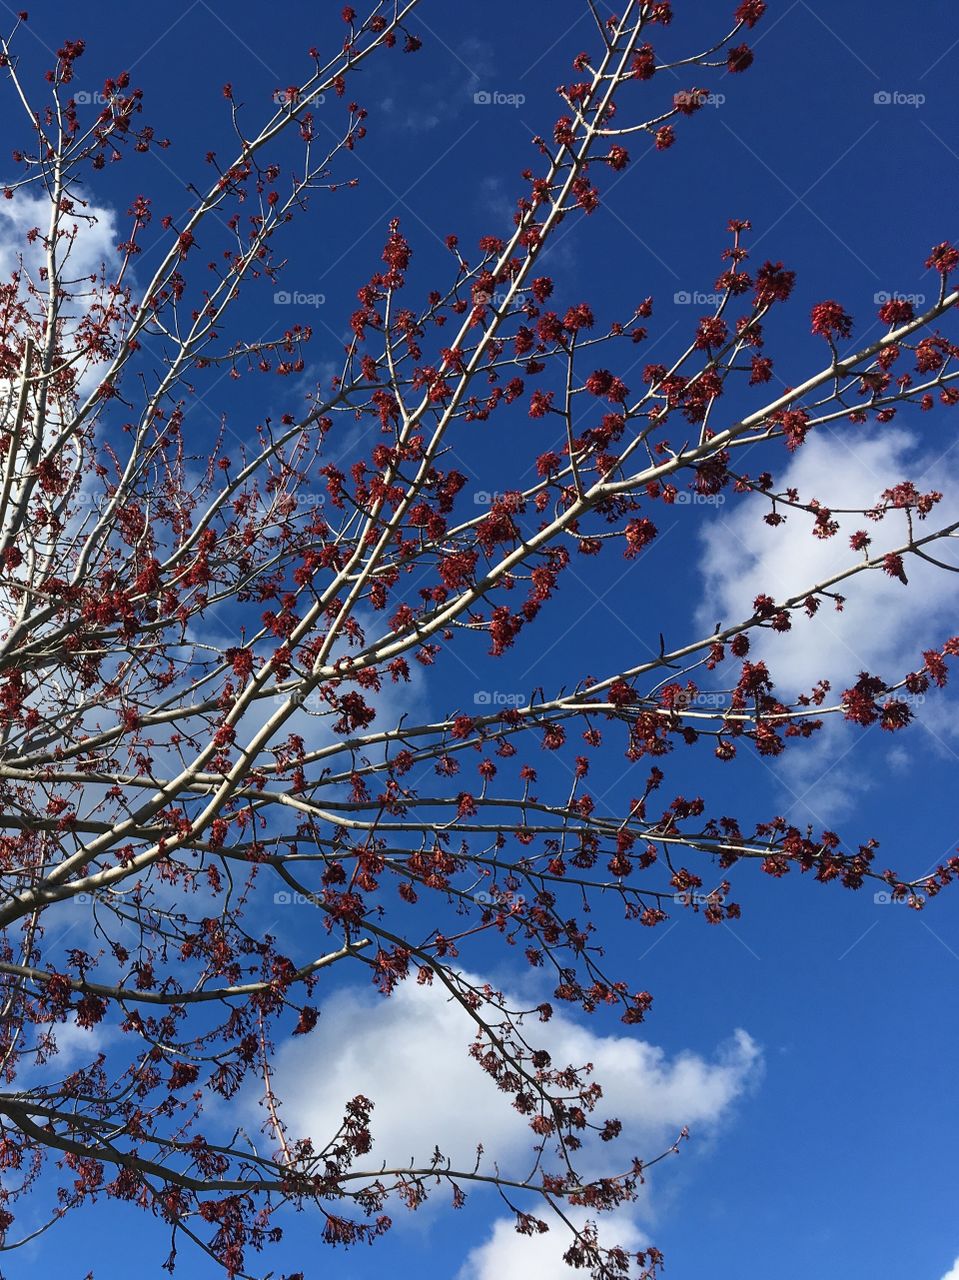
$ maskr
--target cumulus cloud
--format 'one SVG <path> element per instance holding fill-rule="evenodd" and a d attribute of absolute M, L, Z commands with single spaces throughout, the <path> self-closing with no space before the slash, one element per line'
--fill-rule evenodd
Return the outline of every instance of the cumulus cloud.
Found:
<path fill-rule="evenodd" d="M 523 1168 L 533 1139 L 527 1123 L 466 1052 L 473 1033 L 458 1005 L 451 1005 L 439 983 L 432 987 L 407 982 L 389 999 L 353 988 L 336 993 L 326 1001 L 318 1028 L 310 1037 L 288 1043 L 280 1051 L 274 1074 L 292 1132 L 324 1142 L 337 1130 L 345 1101 L 360 1092 L 373 1099 L 374 1164 L 427 1160 L 436 1144 L 454 1163 L 471 1168 L 478 1143 L 503 1170 Z M 701 1132 L 714 1126 L 759 1076 L 763 1065 L 760 1047 L 741 1029 L 709 1059 L 688 1051 L 671 1056 L 652 1043 L 624 1034 L 603 1035 L 558 1012 L 549 1024 L 529 1024 L 530 1039 L 550 1052 L 555 1063 L 592 1064 L 605 1093 L 597 1114 L 620 1118 L 631 1152 L 647 1159 L 671 1142 L 684 1124 Z"/>
<path fill-rule="evenodd" d="M 115 213 L 111 208 L 78 203 L 75 215 L 65 215 L 61 221 L 62 235 L 58 243 L 59 278 L 76 300 L 63 305 L 62 312 L 64 353 L 70 353 L 70 340 L 84 309 L 91 287 L 87 282 L 93 276 L 99 277 L 105 266 L 109 277 L 119 269 L 120 259 L 116 247 L 118 236 Z M 0 200 L 0 280 L 8 281 L 16 270 L 24 274 L 19 294 L 34 315 L 44 314 L 47 285 L 43 277 L 46 264 L 46 252 L 41 239 L 49 229 L 51 202 L 46 193 L 25 189 L 17 191 L 12 200 Z M 81 395 L 93 390 L 102 374 L 93 360 L 85 359 L 77 366 L 77 389 Z M 0 384 L 0 417 L 5 417 L 11 412 L 17 389 L 4 379 Z M 31 281 L 39 296 L 30 298 L 27 283 Z M 29 234 L 35 228 L 41 233 L 30 243 Z M 48 405 L 48 418 L 53 412 Z"/>
<path fill-rule="evenodd" d="M 959 1257 L 950 1269 L 942 1278 L 942 1280 L 959 1280 Z"/>
<path fill-rule="evenodd" d="M 407 982 L 388 1000 L 364 989 L 342 989 L 325 1001 L 317 1031 L 280 1049 L 273 1076 L 291 1134 L 325 1142 L 337 1131 L 345 1101 L 360 1092 L 374 1100 L 372 1169 L 427 1162 L 436 1145 L 456 1168 L 473 1168 L 478 1143 L 484 1147 L 483 1169 L 497 1167 L 506 1177 L 527 1175 L 532 1134 L 524 1120 L 467 1053 L 472 1031 L 459 1007 L 448 1002 L 444 988 Z M 632 1034 L 603 1034 L 558 1012 L 548 1024 L 529 1024 L 527 1039 L 551 1053 L 554 1064 L 591 1064 L 604 1093 L 596 1115 L 621 1119 L 620 1159 L 658 1155 L 674 1141 L 681 1127 L 688 1124 L 695 1139 L 709 1138 L 763 1074 L 761 1048 L 741 1029 L 709 1056 L 688 1050 L 673 1054 Z M 571 1240 L 563 1222 L 551 1220 L 549 1233 L 530 1237 L 516 1233 L 511 1218 L 493 1220 L 487 1238 L 467 1253 L 456 1280 L 499 1280 L 503 1276 L 523 1275 L 528 1280 L 572 1280 L 574 1273 L 562 1260 Z M 651 1212 L 648 1186 L 637 1203 L 597 1217 L 600 1243 L 637 1252 L 648 1244 L 641 1223 Z M 586 1178 L 609 1172 L 610 1148 L 602 1147 L 606 1162 L 587 1149 L 580 1164 Z M 537 1202 L 530 1210 L 550 1221 L 549 1208 Z M 572 1211 L 572 1220 L 582 1226 L 588 1214 Z"/>
<path fill-rule="evenodd" d="M 470 1251 L 455 1280 L 500 1280 L 504 1277 L 522 1275 L 525 1280 L 571 1280 L 575 1276 L 582 1276 L 582 1270 L 569 1267 L 561 1260 L 566 1248 L 563 1225 L 558 1224 L 547 1233 L 530 1237 L 518 1234 L 512 1219 L 499 1219 L 494 1224 L 487 1241 Z M 618 1245 L 632 1253 L 645 1248 L 650 1242 L 627 1211 L 602 1216 L 599 1226 L 600 1241 L 608 1246 Z M 573 1219 L 579 1227 L 583 1221 L 583 1215 L 576 1215 Z"/>
<path fill-rule="evenodd" d="M 21 1045 L 26 1051 L 17 1068 L 17 1085 L 20 1089 L 43 1087 L 49 1089 L 76 1069 L 91 1065 L 100 1054 L 107 1054 L 119 1035 L 115 1029 L 103 1023 L 89 1028 L 79 1026 L 74 1019 L 42 1027 L 42 1036 L 32 1027 L 29 1035 L 24 1037 Z M 45 1059 L 41 1064 L 30 1056 L 42 1037 L 44 1044 Z"/>
<path fill-rule="evenodd" d="M 19 266 L 22 257 L 23 265 L 36 282 L 45 260 L 45 252 L 39 238 L 32 246 L 26 239 L 28 232 L 35 227 L 45 234 L 49 223 L 51 203 L 46 194 L 25 189 L 15 193 L 14 199 L 0 201 L 0 277 L 6 277 Z M 82 207 L 83 218 L 64 217 L 63 224 L 66 229 L 76 223 L 78 231 L 69 254 L 67 277 L 74 278 L 99 273 L 103 265 L 118 261 L 116 246 L 118 237 L 115 214 L 110 208 L 88 205 Z"/>
<path fill-rule="evenodd" d="M 916 621 L 921 615 L 925 633 L 932 636 L 949 627 L 959 601 L 959 577 L 908 556 L 909 588 L 881 572 L 865 573 L 837 589 L 847 598 L 841 614 L 824 605 L 813 620 L 795 617 L 792 631 L 784 635 L 766 633 L 757 641 L 785 694 L 800 692 L 824 676 L 843 689 L 863 668 L 891 679 L 918 665 Z M 707 627 L 749 616 L 754 598 L 763 591 L 780 599 L 813 585 L 853 562 L 848 540 L 851 533 L 867 524 L 875 555 L 907 540 L 904 520 L 890 516 L 878 525 L 855 516 L 836 515 L 841 531 L 826 541 L 811 536 L 811 520 L 793 512 L 777 530 L 765 526 L 766 503 L 747 500 L 713 526 L 702 558 L 703 598 L 697 621 Z M 928 518 L 929 529 L 959 517 L 959 458 L 920 446 L 916 437 L 903 429 L 886 429 L 880 435 L 848 437 L 839 434 L 813 435 L 777 480 L 781 488 L 796 487 L 804 500 L 814 497 L 831 509 L 873 506 L 885 488 L 910 479 L 922 490 L 939 489 L 946 497 Z M 940 548 L 933 553 L 953 563 L 955 556 Z"/>
<path fill-rule="evenodd" d="M 851 685 L 863 669 L 894 682 L 921 664 L 921 649 L 953 635 L 959 595 L 959 576 L 907 556 L 908 587 L 878 570 L 861 575 L 837 588 L 847 601 L 841 613 L 825 602 L 813 620 L 796 614 L 790 633 L 754 632 L 752 656 L 767 659 L 778 690 L 787 700 L 826 677 L 835 695 Z M 766 503 L 747 499 L 713 525 L 704 543 L 701 567 L 703 590 L 696 621 L 703 630 L 750 616 L 754 598 L 762 592 L 779 599 L 798 593 L 853 563 L 848 536 L 865 525 L 873 538 L 873 555 L 902 544 L 907 537 L 904 519 L 892 514 L 878 525 L 859 516 L 835 515 L 841 530 L 829 540 L 812 537 L 810 519 L 794 512 L 776 530 L 765 525 Z M 831 509 L 874 506 L 884 489 L 909 479 L 922 491 L 937 489 L 945 496 L 927 519 L 929 531 L 959 517 L 959 457 L 923 443 L 908 430 L 888 428 L 870 435 L 835 432 L 812 436 L 777 479 L 780 488 L 796 487 L 804 501 L 814 497 Z M 787 794 L 787 815 L 794 821 L 830 824 L 847 815 L 862 793 L 876 786 L 875 773 L 858 765 L 857 749 L 864 733 L 832 718 L 807 751 L 802 744 L 771 766 Z M 945 751 L 956 722 L 941 693 L 912 708 L 924 729 L 923 743 Z M 955 552 L 943 543 L 932 550 L 943 561 L 955 563 Z M 901 753 L 891 761 L 891 767 L 903 767 Z"/>

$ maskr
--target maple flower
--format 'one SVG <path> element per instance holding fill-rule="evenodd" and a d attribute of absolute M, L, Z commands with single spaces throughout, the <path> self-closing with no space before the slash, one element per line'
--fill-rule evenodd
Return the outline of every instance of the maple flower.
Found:
<path fill-rule="evenodd" d="M 839 303 L 831 300 L 819 303 L 814 306 L 811 313 L 811 329 L 814 334 L 830 339 L 837 337 L 848 338 L 852 330 L 852 320 Z"/>

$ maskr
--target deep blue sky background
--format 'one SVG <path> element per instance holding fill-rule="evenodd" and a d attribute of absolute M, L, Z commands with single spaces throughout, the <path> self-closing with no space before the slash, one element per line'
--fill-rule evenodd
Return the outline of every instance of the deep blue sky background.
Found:
<path fill-rule="evenodd" d="M 959 1046 L 959 906 L 946 894 L 921 917 L 816 885 L 740 875 L 736 890 L 745 912 L 734 933 L 685 918 L 646 955 L 653 937 L 622 932 L 611 956 L 657 996 L 646 1034 L 669 1050 L 711 1048 L 740 1025 L 765 1047 L 766 1075 L 704 1158 L 685 1155 L 677 1194 L 650 1232 L 667 1253 L 670 1280 L 825 1277 L 871 1280 L 903 1275 L 939 1280 L 959 1253 L 956 1063 Z M 752 218 L 757 257 L 783 258 L 799 272 L 796 306 L 778 322 L 780 374 L 788 381 L 822 357 L 803 317 L 821 297 L 841 297 L 868 331 L 877 290 L 933 291 L 922 265 L 930 244 L 958 235 L 959 155 L 954 86 L 959 16 L 948 0 L 907 8 L 892 0 L 814 4 L 776 0 L 754 37 L 758 63 L 748 75 L 709 82 L 727 101 L 684 125 L 675 149 L 629 167 L 594 218 L 571 227 L 550 267 L 564 292 L 614 312 L 651 293 L 659 302 L 651 330 L 669 352 L 702 309 L 674 303 L 674 294 L 711 288 L 730 215 Z M 577 51 L 593 46 L 582 0 L 431 1 L 414 24 L 426 46 L 417 57 L 383 56 L 371 63 L 356 94 L 370 112 L 369 137 L 346 168 L 361 187 L 319 200 L 290 233 L 285 288 L 326 294 L 327 304 L 295 315 L 315 327 L 314 368 L 337 358 L 356 287 L 376 268 L 389 217 L 400 215 L 416 253 L 415 281 L 425 288 L 447 278 L 441 238 L 454 231 L 467 243 L 503 228 L 534 133 L 548 129 L 557 112 L 551 93 Z M 134 6 L 103 0 L 86 11 L 36 3 L 18 45 L 39 93 L 50 46 L 82 34 L 89 46 L 76 82 L 96 91 L 105 75 L 128 67 L 147 95 L 146 117 L 174 142 L 169 150 L 108 171 L 93 197 L 124 212 L 133 193 L 146 191 L 158 213 L 181 210 L 187 181 L 207 184 L 206 150 L 230 151 L 229 122 L 220 86 L 230 80 L 253 120 L 271 109 L 270 95 L 304 75 L 306 48 L 340 39 L 339 3 L 291 0 L 276 9 L 248 0 Z M 901 869 L 919 874 L 956 846 L 955 758 L 918 729 L 906 741 L 914 765 L 893 775 L 883 762 L 884 743 L 866 740 L 856 753 L 875 779 L 843 826 L 858 838 L 877 833 Z M 329 1256 L 301 1219 L 270 1260 L 276 1268 L 361 1280 L 393 1269 L 446 1280 L 484 1234 L 484 1208 L 466 1218 L 436 1219 L 425 1232 L 401 1228 L 379 1250 Z M 2 1263 L 9 1277 L 42 1274 L 124 1280 L 163 1240 L 139 1215 L 110 1210 L 69 1223 L 26 1256 Z M 649 613 L 623 594 L 586 612 L 566 643 L 585 654 L 601 635 L 611 654 L 628 657 Z M 697 605 L 696 538 L 689 520 L 673 538 L 658 605 L 679 634 Z M 791 798 L 763 765 L 749 764 L 702 787 L 729 798 L 727 810 L 786 808 Z M 687 49 L 693 27 L 713 35 L 733 5 L 680 0 L 668 45 Z M 211 425 L 222 410 L 239 438 L 251 439 L 242 396 L 224 382 L 207 393 Z M 274 309 L 265 291 L 245 305 L 256 336 L 288 325 L 295 309 Z M 484 448 L 491 470 L 476 470 L 477 487 L 496 488 L 496 451 L 509 445 L 506 421 Z M 570 675 L 555 650 L 536 666 L 535 681 L 549 688 Z M 22 135 L 8 95 L 0 121 L 4 156 Z M 481 89 L 526 95 L 522 108 L 473 104 Z M 202 1280 L 214 1266 L 184 1253 L 178 1275 Z M 882 91 L 926 95 L 921 107 L 875 103 Z M 952 422 L 938 415 L 921 425 L 933 440 L 944 440 Z M 443 711 L 445 694 L 431 694 L 429 706 Z"/>

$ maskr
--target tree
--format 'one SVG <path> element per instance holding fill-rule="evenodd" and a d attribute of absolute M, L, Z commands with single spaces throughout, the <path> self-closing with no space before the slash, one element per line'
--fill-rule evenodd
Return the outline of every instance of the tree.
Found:
<path fill-rule="evenodd" d="M 22 266 L 2 289 L 3 468 L 0 482 L 3 952 L 2 1228 L 15 1246 L 19 1201 L 51 1195 L 50 1222 L 103 1196 L 132 1202 L 169 1223 L 174 1243 L 187 1236 L 237 1276 L 279 1231 L 283 1206 L 311 1206 L 330 1244 L 381 1236 L 395 1201 L 414 1207 L 439 1186 L 460 1205 L 471 1183 L 495 1183 L 527 1235 L 545 1230 L 547 1209 L 571 1227 L 566 1257 L 599 1279 L 658 1271 L 659 1252 L 603 1248 L 572 1210 L 599 1214 L 633 1198 L 657 1153 L 618 1152 L 619 1123 L 584 1065 L 552 1062 L 536 1035 L 557 1004 L 642 1022 L 652 997 L 605 967 L 590 905 L 615 899 L 629 924 L 651 930 L 684 908 L 713 924 L 737 917 L 732 868 L 878 888 L 918 905 L 956 876 L 956 858 L 915 882 L 877 863 L 876 840 L 728 816 L 669 789 L 666 757 L 689 750 L 701 770 L 812 739 L 831 716 L 897 733 L 911 720 L 909 697 L 944 684 L 959 638 L 927 637 L 910 672 L 863 673 L 853 688 L 782 695 L 756 643 L 841 602 L 864 573 L 906 580 L 912 559 L 939 565 L 957 523 L 936 518 L 942 495 L 902 481 L 861 514 L 845 569 L 786 598 L 760 594 L 750 614 L 678 640 L 661 618 L 659 651 L 625 668 L 571 650 L 565 687 L 459 706 L 423 723 L 391 711 L 411 682 L 464 655 L 494 673 L 574 604 L 578 577 L 613 557 L 637 579 L 666 509 L 736 491 L 765 504 L 767 526 L 806 520 L 815 538 L 835 538 L 840 513 L 775 480 L 786 459 L 828 423 L 888 422 L 905 403 L 928 410 L 957 403 L 956 347 L 937 327 L 955 305 L 959 249 L 944 241 L 928 253 L 938 295 L 923 313 L 898 296 L 881 305 L 882 336 L 857 348 L 845 306 L 825 299 L 811 313 L 824 357 L 797 386 L 778 388 L 762 326 L 791 295 L 795 275 L 780 261 L 751 262 L 749 221 L 731 220 L 712 312 L 631 389 L 625 371 L 648 340 L 651 298 L 620 319 L 600 318 L 540 265 L 561 227 L 590 216 L 638 143 L 665 151 L 709 97 L 697 80 L 747 71 L 765 0 L 749 0 L 681 57 L 656 57 L 672 6 L 631 0 L 611 19 L 586 0 L 595 26 L 560 93 L 561 113 L 525 178 L 513 221 L 469 248 L 449 237 L 449 275 L 424 297 L 408 280 L 414 248 L 396 220 L 350 319 L 340 372 L 308 399 L 271 379 L 303 373 L 310 330 L 293 324 L 278 342 L 243 338 L 237 301 L 282 284 L 281 235 L 363 141 L 368 113 L 350 97 L 367 61 L 420 50 L 416 0 L 379 0 L 367 15 L 345 6 L 342 46 L 278 96 L 271 119 L 254 129 L 231 85 L 223 89 L 237 137 L 234 158 L 207 157 L 213 176 L 184 219 L 162 217 L 162 249 L 146 280 L 136 278 L 154 212 L 146 195 L 132 196 L 118 270 L 79 275 L 72 262 L 95 218 L 84 187 L 109 162 L 166 145 L 142 117 L 142 94 L 119 74 L 93 105 L 74 94 L 80 40 L 58 49 L 42 107 L 17 70 L 18 25 L 0 46 L 9 89 L 25 111 L 25 141 L 4 194 L 15 202 L 43 192 L 50 220 L 27 234 Z M 530 1122 L 531 1174 L 513 1181 L 485 1164 L 382 1168 L 371 1145 L 372 1099 L 346 1098 L 339 1132 L 303 1135 L 286 1127 L 270 1071 L 277 1041 L 313 1031 L 330 968 L 361 966 L 385 997 L 404 981 L 436 984 L 460 1007 L 475 1059 Z M 224 374 L 259 387 L 258 449 L 236 458 L 190 415 L 206 381 Z M 525 1011 L 469 975 L 472 944 L 492 936 L 550 975 L 554 1000 Z M 472 504 L 454 450 L 492 418 L 548 428 L 521 438 L 483 505 Z M 258 903 L 280 893 L 314 915 L 323 945 L 303 955 L 256 928 Z M 208 1103 L 257 1081 L 267 1109 L 269 1149 L 204 1117 Z M 57 1030 L 65 1023 L 117 1030 L 117 1043 L 67 1075 L 57 1071 Z M 595 780 L 626 757 L 632 798 L 611 810 Z M 597 1139 L 609 1144 L 608 1177 L 583 1176 L 580 1154 Z M 340 132 L 315 121 L 319 94 L 342 102 Z M 53 922 L 81 908 L 82 946 L 56 935 Z M 217 609 L 229 617 L 232 644 L 209 639 Z"/>

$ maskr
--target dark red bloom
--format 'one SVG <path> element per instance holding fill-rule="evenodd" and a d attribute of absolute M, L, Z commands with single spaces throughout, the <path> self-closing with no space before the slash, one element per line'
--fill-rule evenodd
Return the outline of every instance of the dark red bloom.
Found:
<path fill-rule="evenodd" d="M 626 558 L 634 558 L 657 537 L 657 529 L 648 518 L 644 517 L 638 520 L 630 522 L 626 527 L 625 532 L 627 544 L 627 548 L 624 554 Z"/>
<path fill-rule="evenodd" d="M 925 263 L 925 267 L 939 271 L 944 275 L 949 275 L 959 264 L 959 250 L 949 242 L 942 242 L 931 250 L 930 254 Z"/>
<path fill-rule="evenodd" d="M 880 309 L 878 314 L 881 321 L 892 327 L 907 323 L 914 318 L 914 309 L 912 304 L 909 300 L 893 298 L 886 302 Z"/>
<path fill-rule="evenodd" d="M 746 71 L 752 64 L 754 60 L 754 53 L 748 45 L 742 44 L 729 50 L 727 58 L 727 67 L 730 73 L 740 73 Z"/>
<path fill-rule="evenodd" d="M 767 260 L 756 274 L 755 299 L 758 306 L 767 306 L 774 302 L 784 302 L 788 300 L 795 283 L 795 272 L 785 269 L 782 262 L 773 263 Z"/>
<path fill-rule="evenodd" d="M 640 46 L 635 53 L 632 64 L 632 73 L 640 80 L 648 80 L 652 78 L 656 69 L 656 59 L 652 46 L 647 43 Z"/>
<path fill-rule="evenodd" d="M 766 0 L 743 0 L 734 12 L 734 17 L 737 22 L 743 23 L 750 28 L 755 26 L 765 13 L 767 6 Z"/>
<path fill-rule="evenodd" d="M 839 303 L 831 300 L 814 305 L 811 315 L 811 328 L 813 333 L 828 339 L 835 337 L 849 338 L 852 328 L 852 320 Z"/>

